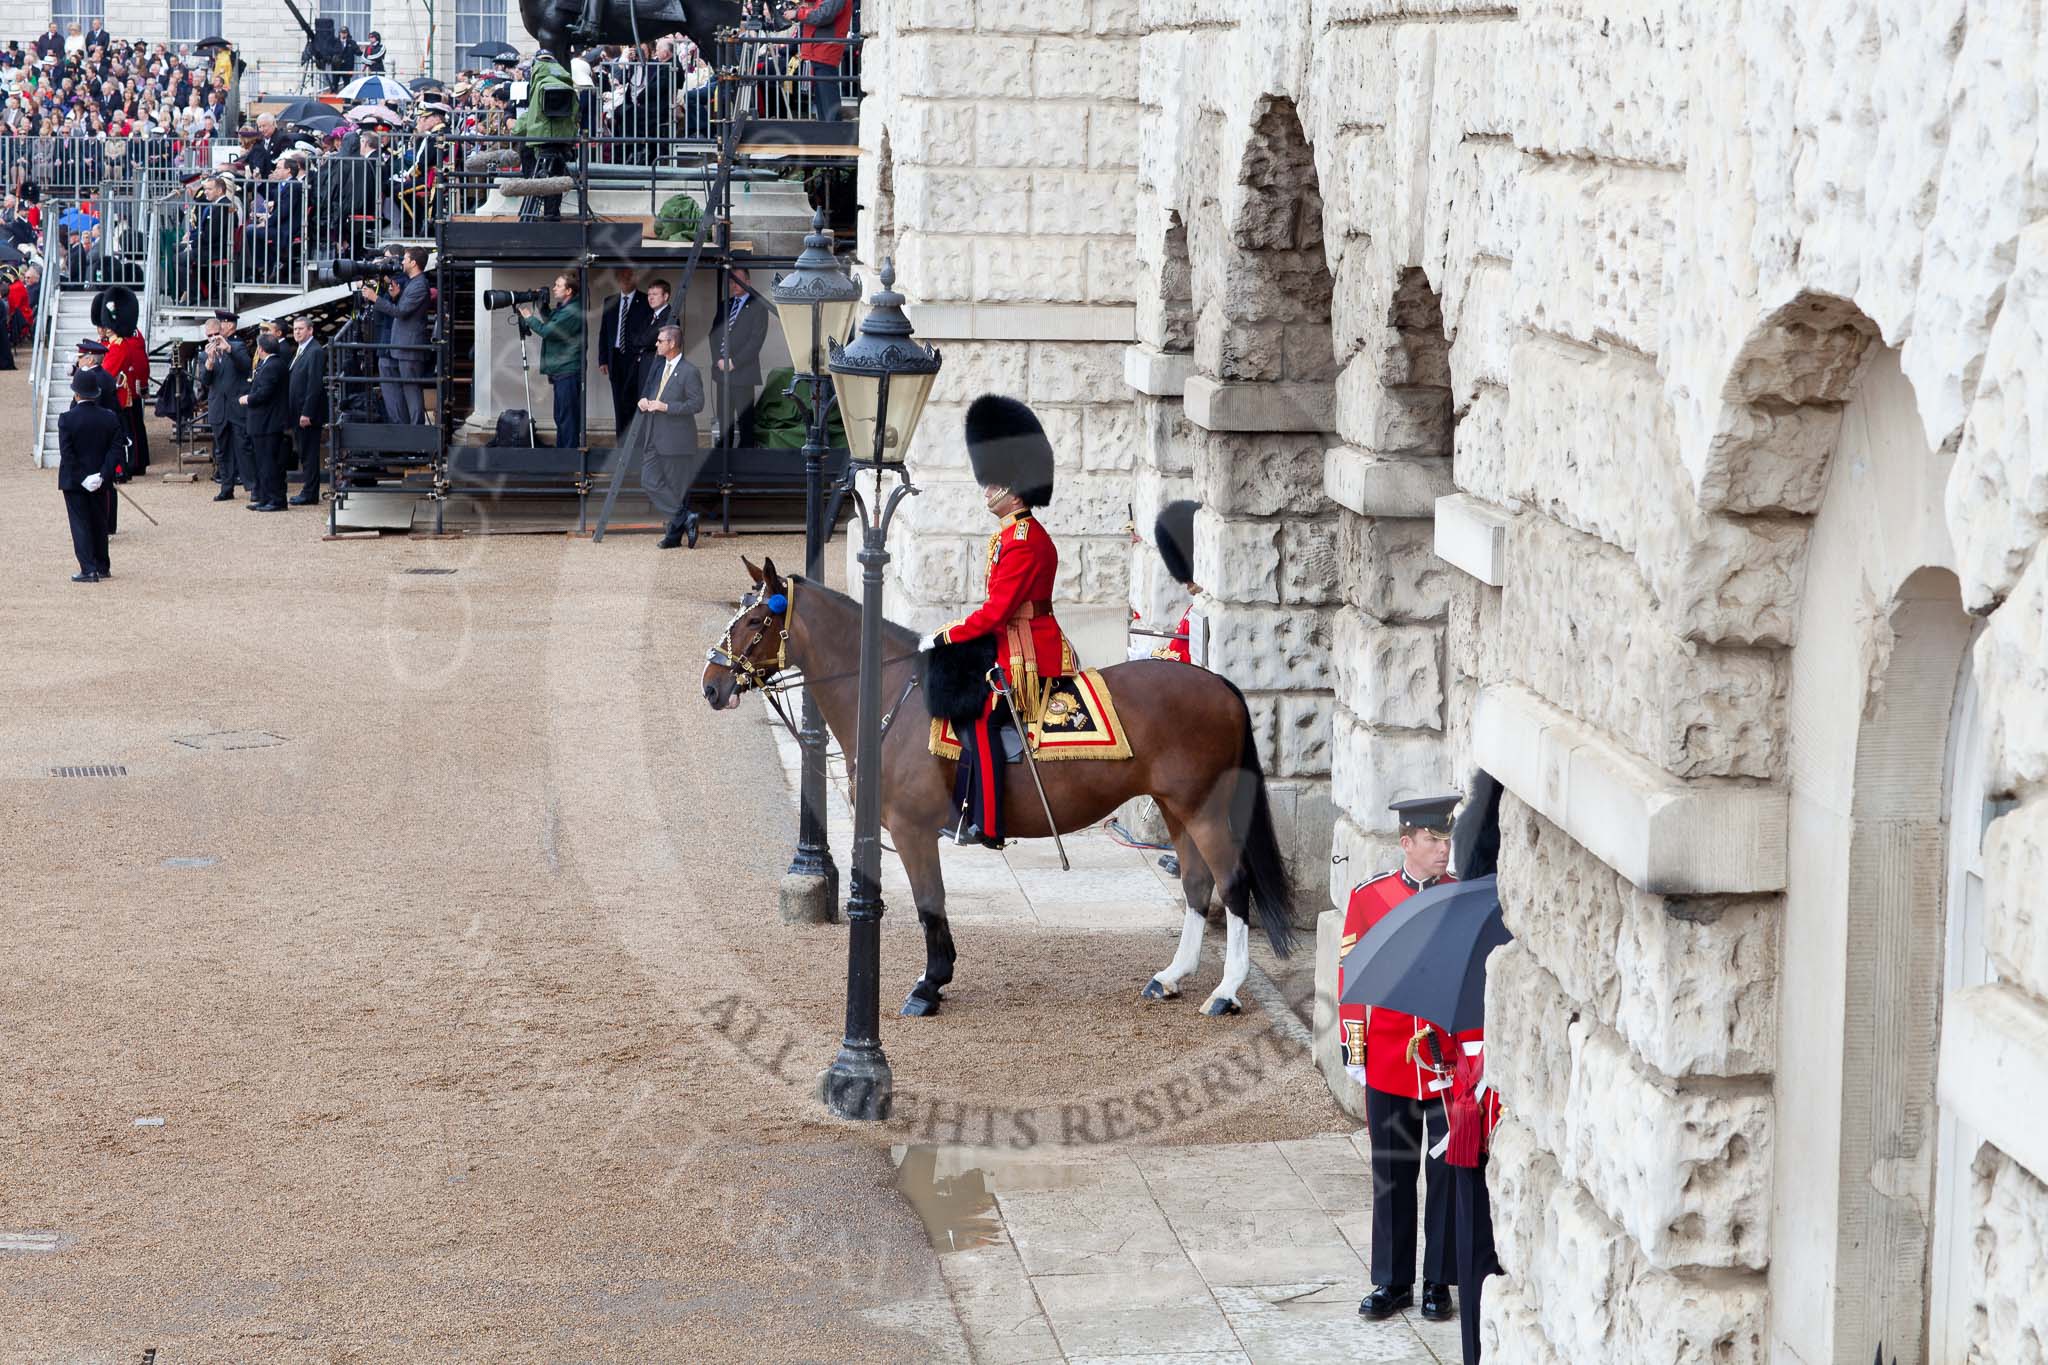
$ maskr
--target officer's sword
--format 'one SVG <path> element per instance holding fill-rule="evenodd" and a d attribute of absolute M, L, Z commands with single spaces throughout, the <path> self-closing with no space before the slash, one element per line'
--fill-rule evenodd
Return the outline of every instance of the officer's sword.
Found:
<path fill-rule="evenodd" d="M 1062 870 L 1072 870 L 1069 862 L 1035 763 L 1029 739 L 1028 723 L 1019 708 L 1007 678 L 1000 665 L 991 667 L 987 676 L 1002 694 L 1009 706 L 1012 720 L 1019 733 L 1021 750 L 1045 815 L 1047 823 L 1061 860 Z"/>
<path fill-rule="evenodd" d="M 116 483 L 113 486 L 116 493 L 124 499 L 153 526 L 161 525 L 135 500 L 125 490 L 120 484 Z"/>

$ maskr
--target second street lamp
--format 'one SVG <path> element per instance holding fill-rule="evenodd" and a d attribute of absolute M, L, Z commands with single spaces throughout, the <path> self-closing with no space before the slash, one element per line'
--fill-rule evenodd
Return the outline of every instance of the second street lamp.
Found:
<path fill-rule="evenodd" d="M 793 269 L 776 279 L 770 292 L 791 358 L 807 388 L 809 422 L 805 448 L 805 576 L 822 584 L 823 560 L 830 529 L 824 525 L 824 467 L 834 395 L 826 371 L 827 347 L 845 341 L 860 298 L 859 285 L 838 266 L 823 210 L 819 210 Z M 836 917 L 840 880 L 828 840 L 826 816 L 826 732 L 809 688 L 803 694 L 799 739 L 802 756 L 798 845 L 781 890 L 781 917 L 786 921 L 824 923 Z"/>
<path fill-rule="evenodd" d="M 837 1058 L 820 1079 L 820 1098 L 841 1118 L 886 1120 L 893 1100 L 893 1078 L 879 1039 L 880 918 L 884 908 L 879 886 L 883 571 L 889 561 L 886 534 L 899 503 L 913 489 L 904 465 L 907 450 L 942 362 L 937 351 L 916 343 L 894 286 L 894 263 L 885 260 L 878 291 L 854 341 L 843 347 L 833 343 L 830 361 L 846 425 L 850 457 L 845 483 L 862 524 L 862 605 L 856 742 L 849 751 L 855 778 L 852 888 L 847 907 L 849 938 L 845 1035 Z M 858 486 L 860 474 L 873 473 L 872 493 L 864 499 Z M 899 481 L 883 498 L 885 474 Z"/>

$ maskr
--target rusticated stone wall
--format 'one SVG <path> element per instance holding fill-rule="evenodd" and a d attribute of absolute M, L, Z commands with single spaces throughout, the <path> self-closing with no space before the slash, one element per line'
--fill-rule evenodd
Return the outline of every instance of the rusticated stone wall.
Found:
<path fill-rule="evenodd" d="M 1387 802 L 1494 771 L 1506 784 L 1500 888 L 1515 942 L 1491 964 L 1489 1054 L 1510 1111 L 1490 1169 L 1506 1279 L 1485 1307 L 1489 1360 L 1634 1362 L 1921 1359 L 1922 1277 L 1874 1263 L 1939 1267 L 1973 1361 L 2021 1359 L 2041 1341 L 2038 1276 L 2048 1194 L 2048 918 L 2038 906 L 2048 855 L 2048 484 L 2039 455 L 2048 371 L 2048 186 L 2038 88 L 2048 15 L 1969 1 L 1724 6 L 1630 0 L 1142 0 L 1110 28 L 1132 168 L 1125 199 L 1074 214 L 1129 252 L 1127 347 L 1082 341 L 1065 392 L 1083 497 L 1149 521 L 1173 497 L 1203 498 L 1195 553 L 1211 663 L 1248 690 L 1303 874 L 1331 855 L 1330 900 L 1392 858 Z M 996 243 L 998 213 L 946 229 L 950 200 L 905 223 L 901 144 L 914 118 L 895 129 L 893 208 L 872 147 L 870 207 L 906 242 Z M 1163 627 L 1185 606 L 1143 547 L 1088 584 Z M 934 501 L 908 540 L 937 561 L 965 536 Z M 1007 35 L 1024 21 L 955 4 L 931 22 Z M 904 64 L 874 76 L 906 110 L 930 68 Z M 1076 70 L 1102 16 L 1060 8 Z M 967 273 L 974 290 L 1019 287 L 1000 253 Z M 1931 1125 L 1954 1125 L 1963 1150 L 1937 1158 Z M 889 0 L 928 17 L 936 0 Z"/>

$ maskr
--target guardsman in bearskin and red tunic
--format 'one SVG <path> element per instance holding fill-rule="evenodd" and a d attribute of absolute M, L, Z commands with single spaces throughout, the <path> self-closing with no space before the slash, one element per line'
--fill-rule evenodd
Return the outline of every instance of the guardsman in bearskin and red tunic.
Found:
<path fill-rule="evenodd" d="M 1202 504 L 1191 500 L 1180 500 L 1167 505 L 1156 518 L 1154 543 L 1168 573 L 1190 593 L 1190 605 L 1183 613 L 1173 639 L 1154 652 L 1154 657 L 1191 662 L 1189 623 L 1193 608 L 1192 599 L 1202 591 L 1194 580 L 1193 559 L 1193 540 L 1194 518 Z"/>
<path fill-rule="evenodd" d="M 997 663 L 1028 720 L 1035 720 L 1044 695 L 1044 680 L 1076 672 L 1074 655 L 1054 616 L 1052 599 L 1058 563 L 1057 547 L 1033 513 L 1050 502 L 1054 485 L 1054 452 L 1041 424 L 1029 407 L 1013 398 L 986 394 L 971 404 L 965 419 L 969 458 L 989 512 L 1000 520 L 997 531 L 989 538 L 986 601 L 967 617 L 921 640 L 921 650 L 993 636 Z M 979 717 L 963 729 L 955 799 L 963 814 L 957 828 L 949 828 L 960 840 L 1002 846 L 1003 751 L 999 728 L 1018 724 L 1000 693 L 992 690 Z"/>
<path fill-rule="evenodd" d="M 1398 1011 L 1342 1004 L 1339 1020 L 1347 1070 L 1364 1085 L 1373 1182 L 1370 1272 L 1374 1291 L 1361 1302 L 1359 1312 L 1371 1319 L 1386 1318 L 1413 1304 L 1416 1254 L 1416 1180 L 1428 1166 L 1423 1216 L 1423 1317 L 1445 1320 L 1455 1313 L 1451 1289 L 1457 1277 L 1451 1174 L 1438 1152 L 1447 1127 L 1442 1094 L 1449 1086 L 1456 1045 L 1445 1032 Z M 1401 865 L 1354 888 L 1346 908 L 1339 960 L 1381 918 L 1419 891 L 1450 880 L 1451 816 L 1459 796 L 1393 802 L 1400 824 Z"/>
<path fill-rule="evenodd" d="M 146 342 L 131 326 L 124 332 L 118 324 L 102 328 L 102 337 L 108 349 L 101 366 L 116 376 L 117 400 L 129 444 L 129 455 L 121 482 L 145 471 L 149 463 L 144 413 L 150 374 Z"/>

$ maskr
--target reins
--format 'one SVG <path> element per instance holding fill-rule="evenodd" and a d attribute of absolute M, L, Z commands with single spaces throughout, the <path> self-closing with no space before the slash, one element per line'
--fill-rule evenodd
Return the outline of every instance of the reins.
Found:
<path fill-rule="evenodd" d="M 772 614 L 760 624 L 743 649 L 735 650 L 732 645 L 733 628 L 760 599 L 750 592 L 729 624 L 719 644 L 706 651 L 707 662 L 725 667 L 735 675 L 735 696 L 754 689 L 762 692 L 779 721 L 801 747 L 804 741 L 782 695 L 805 686 L 814 687 L 858 676 L 858 668 L 811 679 L 800 667 L 792 671 L 787 656 L 789 635 L 788 624 L 794 597 L 787 598 L 782 612 Z M 749 658 L 773 625 L 777 629 L 776 656 L 772 666 L 757 665 Z M 918 682 L 914 669 L 901 694 L 882 718 L 880 732 L 884 738 Z M 918 657 L 916 651 L 884 658 L 883 669 Z"/>

